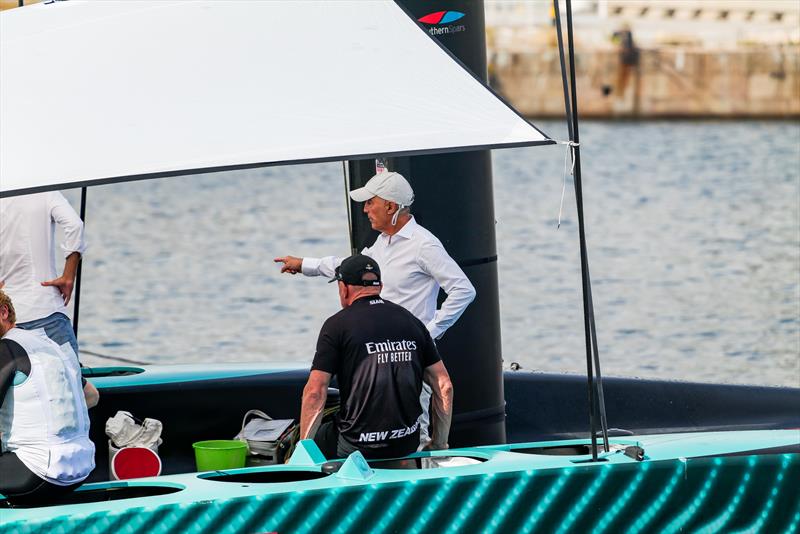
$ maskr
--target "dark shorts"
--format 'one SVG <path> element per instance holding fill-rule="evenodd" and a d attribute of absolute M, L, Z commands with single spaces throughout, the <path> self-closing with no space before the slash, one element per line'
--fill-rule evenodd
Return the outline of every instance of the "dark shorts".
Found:
<path fill-rule="evenodd" d="M 345 458 L 359 449 L 346 441 L 340 438 L 337 424 L 335 420 L 331 420 L 322 424 L 315 435 L 314 441 L 327 459 Z M 363 456 L 367 459 L 401 458 L 416 451 L 416 444 L 419 443 L 419 430 L 413 434 L 408 442 L 409 446 L 402 450 L 385 448 L 386 449 L 369 449 L 361 450 Z"/>
<path fill-rule="evenodd" d="M 49 482 L 41 478 L 27 468 L 23 462 L 12 452 L 0 454 L 0 492 L 12 505 L 17 504 L 31 506 L 48 504 L 77 488 L 81 484 L 76 484 L 69 486 L 60 486 Z"/>
<path fill-rule="evenodd" d="M 345 457 L 347 455 L 338 455 L 338 449 L 339 433 L 337 425 L 334 420 L 329 420 L 321 425 L 315 434 L 314 441 L 327 459 L 333 459 Z"/>

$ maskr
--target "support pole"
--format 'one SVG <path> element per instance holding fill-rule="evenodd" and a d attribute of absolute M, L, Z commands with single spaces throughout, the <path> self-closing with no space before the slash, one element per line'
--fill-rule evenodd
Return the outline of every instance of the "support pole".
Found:
<path fill-rule="evenodd" d="M 74 309 L 72 325 L 74 333 L 77 339 L 78 333 L 78 327 L 81 291 L 82 267 L 82 257 L 78 265 L 74 290 Z M 87 188 L 82 186 L 81 190 L 80 217 L 83 222 L 85 228 L 86 214 L 86 206 Z"/>
<path fill-rule="evenodd" d="M 574 179 L 578 217 L 582 280 L 588 388 L 590 413 L 590 429 L 593 460 L 597 458 L 597 426 L 596 417 L 599 411 L 600 423 L 605 451 L 609 451 L 607 424 L 596 332 L 590 276 L 589 272 L 583 208 L 579 135 L 572 17 L 571 0 L 566 0 L 569 65 L 569 88 L 567 82 L 564 55 L 564 49 L 559 6 L 559 0 L 554 0 L 554 12 L 555 16 L 566 111 L 569 135 L 572 146 L 574 161 Z"/>

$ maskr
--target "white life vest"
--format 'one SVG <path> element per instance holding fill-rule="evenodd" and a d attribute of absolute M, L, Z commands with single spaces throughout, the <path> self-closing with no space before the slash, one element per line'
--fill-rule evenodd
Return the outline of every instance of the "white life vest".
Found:
<path fill-rule="evenodd" d="M 9 388 L 0 409 L 0 426 L 3 450 L 15 453 L 25 466 L 38 476 L 51 483 L 64 486 L 83 481 L 95 467 L 94 457 L 95 447 L 89 439 L 89 419 L 81 382 L 81 372 L 76 358 L 66 354 L 53 342 L 43 335 L 13 327 L 2 337 L 16 342 L 26 351 L 31 364 L 31 374 L 22 382 Z"/>

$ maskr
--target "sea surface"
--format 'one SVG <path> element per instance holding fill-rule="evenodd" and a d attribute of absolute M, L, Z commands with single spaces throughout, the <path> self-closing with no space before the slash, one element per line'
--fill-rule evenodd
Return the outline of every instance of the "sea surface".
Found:
<path fill-rule="evenodd" d="M 605 376 L 632 376 L 713 382 L 800 386 L 800 124 L 792 122 L 583 122 L 581 129 L 583 175 L 589 251 L 602 368 Z M 336 289 L 321 279 L 282 275 L 273 260 L 277 255 L 346 255 L 348 248 L 346 206 L 341 164 L 331 163 L 232 172 L 102 186 L 89 189 L 87 223 L 88 252 L 85 256 L 79 334 L 84 363 L 97 365 L 114 363 L 96 353 L 150 363 L 265 361 L 310 363 L 321 322 L 339 309 Z M 584 373 L 585 363 L 575 202 L 571 179 L 566 190 L 561 228 L 557 223 L 564 171 L 564 146 L 501 150 L 493 152 L 504 366 L 515 362 L 529 370 Z M 544 122 L 537 125 L 554 138 L 566 138 L 564 123 Z M 77 208 L 79 194 L 74 190 L 64 192 Z"/>

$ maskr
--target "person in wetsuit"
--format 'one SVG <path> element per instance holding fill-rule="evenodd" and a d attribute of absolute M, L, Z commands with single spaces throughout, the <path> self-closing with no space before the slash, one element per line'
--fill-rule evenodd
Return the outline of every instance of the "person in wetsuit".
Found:
<path fill-rule="evenodd" d="M 42 505 L 74 489 L 84 481 L 95 467 L 94 456 L 95 448 L 89 437 L 89 419 L 87 406 L 83 394 L 79 364 L 72 354 L 68 355 L 41 331 L 27 331 L 17 327 L 14 307 L 9 297 L 0 289 L 0 407 L 0 492 L 12 504 Z"/>
<path fill-rule="evenodd" d="M 327 458 L 345 457 L 358 450 L 368 459 L 393 458 L 405 456 L 417 450 L 419 441 L 421 407 L 418 401 L 424 380 L 432 389 L 431 416 L 431 439 L 426 449 L 446 449 L 452 413 L 453 389 L 449 376 L 432 339 L 424 324 L 403 307 L 381 298 L 381 276 L 378 264 L 368 256 L 357 254 L 346 259 L 336 268 L 335 276 L 343 309 L 325 321 L 320 332 L 309 378 L 303 393 L 300 434 L 301 439 L 313 438 Z M 320 425 L 321 414 L 327 397 L 327 389 L 333 375 L 337 377 L 340 393 L 340 409 L 334 420 Z"/>

